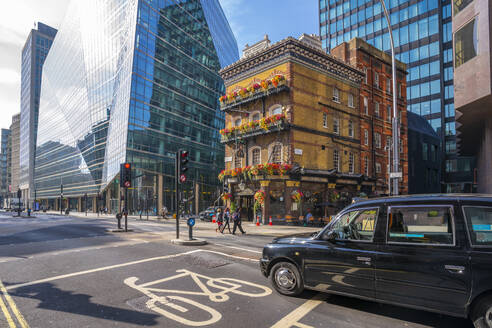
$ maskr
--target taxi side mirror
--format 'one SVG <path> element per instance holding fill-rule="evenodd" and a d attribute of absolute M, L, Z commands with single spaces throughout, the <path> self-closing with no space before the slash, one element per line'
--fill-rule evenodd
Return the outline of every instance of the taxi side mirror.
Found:
<path fill-rule="evenodd" d="M 334 242 L 336 239 L 338 234 L 334 231 L 330 231 L 322 235 L 322 240 L 329 242 Z"/>

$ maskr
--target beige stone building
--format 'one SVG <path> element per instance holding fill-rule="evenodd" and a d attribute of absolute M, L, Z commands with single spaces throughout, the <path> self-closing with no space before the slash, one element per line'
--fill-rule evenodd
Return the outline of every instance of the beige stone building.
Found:
<path fill-rule="evenodd" d="M 227 92 L 221 99 L 222 110 L 226 113 L 226 128 L 221 131 L 222 141 L 226 145 L 225 170 L 220 177 L 231 191 L 227 201 L 243 208 L 243 217 L 254 219 L 255 195 L 263 193 L 264 203 L 261 210 L 262 217 L 266 220 L 271 216 L 273 220 L 296 220 L 310 210 L 318 220 L 327 216 L 350 201 L 352 197 L 373 192 L 374 182 L 363 174 L 360 165 L 360 124 L 359 101 L 360 87 L 364 74 L 359 70 L 324 52 L 317 36 L 303 35 L 298 39 L 290 37 L 272 45 L 267 38 L 245 49 L 243 56 L 239 61 L 221 70 Z"/>

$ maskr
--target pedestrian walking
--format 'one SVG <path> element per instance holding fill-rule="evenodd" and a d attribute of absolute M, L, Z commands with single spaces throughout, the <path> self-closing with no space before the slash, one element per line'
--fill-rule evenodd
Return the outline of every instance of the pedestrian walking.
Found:
<path fill-rule="evenodd" d="M 306 216 L 304 218 L 304 226 L 307 226 L 308 225 L 310 220 L 313 216 L 312 217 L 311 209 L 308 209 L 307 212 Z"/>
<path fill-rule="evenodd" d="M 245 232 L 242 227 L 241 216 L 241 209 L 239 206 L 234 213 L 233 216 L 233 229 L 232 234 L 235 235 L 236 230 L 238 227 L 242 234 L 244 234 L 246 233 Z"/>
<path fill-rule="evenodd" d="M 216 232 L 220 231 L 221 227 L 223 223 L 223 214 L 220 208 L 218 208 L 217 211 L 216 216 L 216 220 L 218 227 L 216 228 Z"/>
<path fill-rule="evenodd" d="M 221 233 L 224 233 L 225 228 L 227 227 L 229 231 L 229 233 L 231 233 L 230 224 L 231 215 L 230 214 L 230 209 L 228 208 L 227 207 L 224 213 L 224 223 L 221 229 Z"/>

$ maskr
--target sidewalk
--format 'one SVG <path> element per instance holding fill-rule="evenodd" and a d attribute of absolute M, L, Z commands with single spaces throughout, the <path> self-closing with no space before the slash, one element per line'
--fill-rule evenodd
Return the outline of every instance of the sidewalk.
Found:
<path fill-rule="evenodd" d="M 300 233 L 312 233 L 321 230 L 323 227 L 309 227 L 297 226 L 275 225 L 271 226 L 267 225 L 263 225 L 257 226 L 253 223 L 249 221 L 243 221 L 243 229 L 250 235 L 259 235 L 276 237 L 281 236 Z M 117 221 L 114 213 L 106 215 L 101 213 L 98 218 L 97 213 L 87 213 L 87 217 L 85 212 L 70 212 L 69 216 L 80 218 L 98 219 L 107 219 L 114 220 L 115 225 Z M 143 215 L 141 221 L 139 216 L 132 215 L 127 218 L 133 221 L 148 222 L 158 222 L 162 224 L 175 226 L 176 222 L 175 220 L 171 218 L 163 219 L 156 216 L 149 216 L 149 220 L 147 221 L 145 216 Z M 217 227 L 217 223 L 208 222 L 197 220 L 193 231 L 206 232 L 214 232 Z M 61 216 L 65 216 L 56 211 L 49 211 L 45 213 L 41 212 L 38 214 L 45 214 Z M 180 220 L 180 225 L 182 229 L 186 229 L 186 220 Z M 231 224 L 231 231 L 232 229 L 232 222 Z"/>

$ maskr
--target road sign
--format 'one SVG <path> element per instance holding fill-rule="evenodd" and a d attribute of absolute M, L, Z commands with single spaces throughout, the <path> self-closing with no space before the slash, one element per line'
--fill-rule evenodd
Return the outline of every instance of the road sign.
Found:
<path fill-rule="evenodd" d="M 396 178 L 402 178 L 403 176 L 402 177 L 402 172 L 392 172 L 391 171 L 390 176 L 391 179 Z"/>
<path fill-rule="evenodd" d="M 124 184 L 125 187 L 128 188 L 132 185 L 131 184 L 130 181 L 125 181 Z"/>
<path fill-rule="evenodd" d="M 195 219 L 191 217 L 191 219 L 190 217 L 187 221 L 187 224 L 189 227 L 193 227 L 195 224 Z"/>
<path fill-rule="evenodd" d="M 179 178 L 180 182 L 182 183 L 186 182 L 186 175 L 182 174 L 181 174 Z"/>

